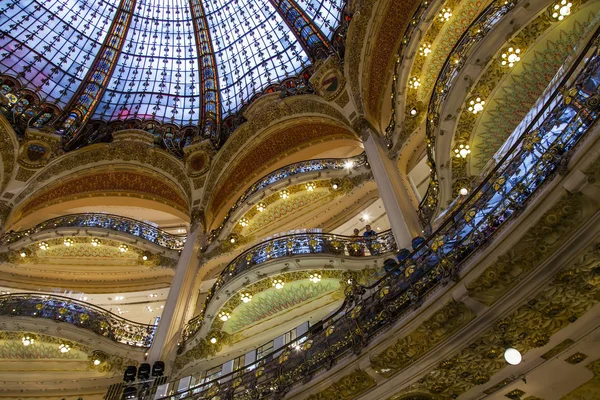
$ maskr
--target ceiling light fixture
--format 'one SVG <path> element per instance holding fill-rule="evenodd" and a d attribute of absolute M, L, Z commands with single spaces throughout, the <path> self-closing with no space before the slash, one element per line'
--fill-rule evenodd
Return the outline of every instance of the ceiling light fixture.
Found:
<path fill-rule="evenodd" d="M 250 293 L 246 292 L 245 293 L 241 293 L 241 299 L 243 303 L 246 303 L 250 302 L 253 296 Z"/>
<path fill-rule="evenodd" d="M 25 346 L 29 346 L 34 344 L 35 340 L 36 339 L 32 336 L 34 335 L 26 335 L 22 337 L 22 344 Z"/>
<path fill-rule="evenodd" d="M 466 188 L 461 188 L 459 191 L 460 195 L 465 196 L 468 194 L 468 189 Z"/>
<path fill-rule="evenodd" d="M 518 48 L 512 47 L 508 47 L 510 48 L 505 49 L 501 55 L 501 65 L 504 66 L 513 67 L 517 62 L 521 60 L 520 56 L 521 50 Z"/>
<path fill-rule="evenodd" d="M 452 16 L 453 15 L 450 8 L 443 8 L 438 15 L 438 17 L 441 22 L 445 22 L 449 20 Z"/>
<path fill-rule="evenodd" d="M 69 238 L 64 239 L 64 242 L 63 242 L 66 247 L 69 247 L 73 245 L 74 243 L 73 239 Z"/>
<path fill-rule="evenodd" d="M 230 318 L 230 314 L 226 312 L 221 312 L 219 315 L 219 319 L 224 322 L 225 322 Z"/>
<path fill-rule="evenodd" d="M 354 166 L 354 162 L 351 160 L 349 160 L 345 162 L 344 167 L 347 169 L 352 169 Z"/>
<path fill-rule="evenodd" d="M 100 241 L 96 238 L 92 238 L 94 239 L 91 239 L 91 245 L 94 247 L 96 247 L 100 245 Z"/>
<path fill-rule="evenodd" d="M 465 158 L 471 153 L 470 146 L 468 145 L 461 144 L 456 148 L 454 150 L 456 159 L 457 158 Z"/>
<path fill-rule="evenodd" d="M 289 196 L 289 191 L 285 189 L 279 192 L 279 196 L 283 199 L 287 199 Z"/>
<path fill-rule="evenodd" d="M 505 350 L 504 355 L 506 362 L 512 365 L 517 365 L 521 363 L 522 357 L 521 353 L 516 349 L 514 348 L 510 347 Z"/>
<path fill-rule="evenodd" d="M 421 84 L 420 78 L 414 76 L 409 79 L 409 87 L 413 89 L 417 89 Z"/>
<path fill-rule="evenodd" d="M 49 248 L 48 244 L 45 242 L 40 242 L 38 246 L 39 246 L 40 249 L 45 251 L 46 250 Z"/>
<path fill-rule="evenodd" d="M 468 110 L 474 114 L 476 114 L 482 111 L 484 107 L 485 103 L 486 102 L 479 97 L 473 97 L 468 103 Z"/>
<path fill-rule="evenodd" d="M 317 273 L 315 273 L 310 275 L 309 280 L 314 283 L 317 283 L 321 281 L 322 275 Z"/>
<path fill-rule="evenodd" d="M 425 57 L 426 57 L 432 52 L 431 45 L 432 44 L 427 43 L 423 43 L 419 48 L 419 55 Z"/>
<path fill-rule="evenodd" d="M 129 250 L 127 245 L 123 244 L 119 246 L 119 250 L 121 253 L 125 253 Z"/>
<path fill-rule="evenodd" d="M 561 1 L 554 4 L 551 9 L 551 17 L 556 20 L 561 21 L 566 17 L 571 14 L 572 3 L 567 1 L 568 0 L 561 0 Z"/>
<path fill-rule="evenodd" d="M 240 219 L 239 223 L 242 227 L 246 227 L 249 223 L 249 220 L 247 218 L 244 218 Z"/>
<path fill-rule="evenodd" d="M 311 182 L 310 182 L 306 184 L 306 187 L 307 191 L 314 191 L 315 187 L 316 187 L 315 183 Z"/>
<path fill-rule="evenodd" d="M 69 344 L 63 343 L 59 345 L 59 349 L 61 353 L 65 353 L 69 352 L 71 348 Z"/>
<path fill-rule="evenodd" d="M 282 279 L 274 279 L 272 285 L 274 287 L 278 290 L 283 288 L 285 283 Z"/>
<path fill-rule="evenodd" d="M 267 207 L 266 203 L 262 202 L 259 202 L 257 205 L 257 209 L 259 212 L 263 212 L 266 208 Z"/>
<path fill-rule="evenodd" d="M 212 344 L 216 344 L 217 342 L 217 341 L 216 337 L 212 337 L 210 340 L 210 341 Z"/>

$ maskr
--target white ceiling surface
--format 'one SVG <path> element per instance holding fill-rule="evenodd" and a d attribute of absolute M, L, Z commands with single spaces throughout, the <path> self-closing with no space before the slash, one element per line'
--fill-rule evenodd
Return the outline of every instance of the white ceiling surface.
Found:
<path fill-rule="evenodd" d="M 40 294 L 57 295 L 87 302 L 100 307 L 122 317 L 139 323 L 150 324 L 154 324 L 156 317 L 160 317 L 168 294 L 169 288 L 146 291 L 105 294 L 88 294 L 80 292 L 66 291 L 63 289 L 56 289 L 52 291 L 36 291 Z M 0 287 L 0 294 L 14 293 L 31 293 L 31 290 L 21 290 L 4 287 Z"/>
<path fill-rule="evenodd" d="M 378 232 L 382 232 L 389 229 L 390 225 L 381 199 L 379 199 L 354 216 L 345 223 L 335 229 L 332 233 L 340 235 L 352 236 L 355 228 L 359 229 L 361 235 L 364 233 L 366 224 L 370 224 L 373 230 Z"/>

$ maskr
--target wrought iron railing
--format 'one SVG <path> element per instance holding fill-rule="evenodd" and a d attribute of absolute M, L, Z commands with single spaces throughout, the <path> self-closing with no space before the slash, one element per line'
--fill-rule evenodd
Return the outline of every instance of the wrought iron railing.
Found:
<path fill-rule="evenodd" d="M 298 162 L 283 167 L 259 179 L 243 193 L 233 205 L 225 216 L 220 226 L 210 232 L 208 239 L 211 242 L 218 237 L 233 213 L 251 196 L 261 190 L 279 181 L 288 179 L 293 176 L 304 173 L 317 171 L 330 170 L 342 170 L 350 165 L 354 168 L 358 168 L 367 164 L 366 154 L 364 152 L 356 156 L 347 158 L 337 158 L 317 159 Z"/>
<path fill-rule="evenodd" d="M 19 293 L 13 294 L 0 295 L 0 315 L 12 317 L 16 316 L 48 319 L 57 322 L 65 322 L 81 328 L 86 329 L 120 343 L 138 347 L 150 347 L 157 326 L 142 324 L 122 318 L 98 306 L 66 297 L 53 295 L 43 295 L 35 293 Z"/>
<path fill-rule="evenodd" d="M 7 233 L 0 238 L 0 245 L 7 245 L 40 232 L 54 230 L 60 228 L 69 228 L 73 227 L 82 228 L 100 228 L 118 232 L 122 232 L 151 242 L 163 247 L 175 250 L 182 250 L 186 240 L 185 236 L 179 236 L 170 234 L 160 229 L 146 223 L 129 218 L 115 215 L 98 213 L 83 213 L 81 214 L 72 214 L 56 217 L 40 223 L 29 229 L 21 231 Z"/>
<path fill-rule="evenodd" d="M 428 160 L 430 164 L 430 184 L 419 206 L 418 215 L 423 226 L 428 227 L 438 207 L 439 186 L 436 163 L 435 150 L 435 127 L 439 126 L 439 113 L 441 106 L 450 94 L 450 89 L 464 67 L 469 54 L 487 35 L 517 4 L 519 0 L 496 0 L 489 5 L 469 26 L 455 45 L 446 60 L 436 80 L 427 110 L 426 128 L 428 145 L 426 149 Z"/>
<path fill-rule="evenodd" d="M 374 238 L 353 237 L 336 235 L 327 233 L 309 233 L 286 235 L 263 242 L 249 249 L 238 256 L 221 272 L 216 282 L 209 291 L 202 311 L 205 312 L 211 300 L 220 289 L 240 275 L 255 268 L 264 263 L 279 258 L 297 255 L 320 254 L 331 254 L 340 256 L 353 257 L 378 256 L 384 254 L 389 254 L 397 250 L 392 232 L 388 230 L 380 233 Z M 189 321 L 186 325 L 183 332 L 183 341 L 189 340 L 201 327 L 204 314 L 202 313 Z"/>
<path fill-rule="evenodd" d="M 481 183 L 451 215 L 419 246 L 402 263 L 398 264 L 373 285 L 366 287 L 354 284 L 347 288 L 345 301 L 340 309 L 291 343 L 239 370 L 202 384 L 185 392 L 163 399 L 177 399 L 181 398 L 206 399 L 216 396 L 244 400 L 260 398 L 283 398 L 293 385 L 306 381 L 319 370 L 330 368 L 335 360 L 351 351 L 358 353 L 378 332 L 395 322 L 435 288 L 448 282 L 458 274 L 465 260 L 479 248 L 485 245 L 498 230 L 522 211 L 542 185 L 552 179 L 576 146 L 595 123 L 600 113 L 600 56 L 596 47 L 583 70 L 565 90 L 556 91 L 522 135 Z M 563 87 L 594 44 L 590 43 L 563 80 Z M 294 350 L 300 341 L 304 342 L 300 351 Z"/>

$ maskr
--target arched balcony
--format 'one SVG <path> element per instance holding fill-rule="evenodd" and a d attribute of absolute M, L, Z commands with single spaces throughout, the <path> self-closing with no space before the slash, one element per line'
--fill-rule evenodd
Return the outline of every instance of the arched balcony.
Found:
<path fill-rule="evenodd" d="M 237 199 L 218 226 L 210 232 L 208 240 L 212 242 L 224 236 L 234 227 L 236 219 L 243 215 L 249 208 L 259 202 L 265 195 L 267 189 L 274 191 L 286 187 L 291 181 L 295 184 L 306 183 L 316 179 L 331 179 L 344 177 L 351 169 L 357 173 L 368 171 L 368 167 L 365 152 L 356 156 L 347 158 L 336 158 L 316 159 L 298 162 L 283 167 L 262 177 L 254 183 Z"/>
<path fill-rule="evenodd" d="M 128 320 L 92 304 L 62 296 L 52 295 L 42 295 L 34 293 L 20 293 L 0 295 L 0 316 L 4 318 L 24 317 L 28 318 L 49 320 L 58 323 L 67 323 L 105 337 L 115 342 L 137 347 L 150 347 L 157 326 L 142 324 Z"/>
<path fill-rule="evenodd" d="M 322 264 L 323 257 L 334 256 L 339 259 L 360 260 L 375 258 L 379 259 L 384 256 L 393 257 L 397 249 L 392 233 L 388 230 L 379 234 L 373 239 L 358 238 L 324 233 L 312 233 L 288 235 L 265 241 L 247 250 L 238 256 L 225 267 L 208 293 L 202 313 L 190 320 L 184 329 L 183 338 L 184 343 L 197 335 L 204 323 L 206 315 L 215 316 L 223 303 L 212 304 L 215 297 L 224 292 L 230 293 L 239 291 L 257 279 L 253 275 L 261 279 L 278 274 L 281 269 L 281 263 L 293 259 L 302 260 L 303 256 L 307 258 L 316 258 Z M 358 270 L 364 267 L 364 261 L 352 266 L 350 262 L 346 269 L 351 270 Z M 309 270 L 317 268 L 308 262 L 306 266 L 300 266 L 294 270 Z M 211 327 L 205 326 L 204 333 Z"/>
<path fill-rule="evenodd" d="M 175 251 L 181 250 L 185 243 L 185 237 L 170 234 L 154 226 L 129 218 L 116 215 L 95 213 L 86 213 L 82 214 L 73 214 L 60 216 L 43 222 L 29 229 L 16 232 L 9 232 L 0 238 L 0 246 L 9 246 L 15 249 L 29 244 L 28 242 L 67 235 L 88 235 L 92 233 L 105 234 L 119 236 L 148 243 L 152 246 Z"/>
<path fill-rule="evenodd" d="M 545 184 L 551 181 L 585 136 L 598 126 L 594 125 L 600 113 L 598 106 L 600 75 L 600 56 L 595 44 L 591 43 L 576 64 L 582 63 L 585 57 L 588 61 L 575 79 L 564 79 L 560 86 L 566 89 L 554 92 L 538 115 L 476 188 L 464 196 L 436 230 L 409 254 L 401 253 L 400 262 L 387 270 L 387 274 L 372 285 L 362 286 L 353 282 L 347 289 L 344 304 L 340 309 L 291 343 L 276 350 L 273 354 L 216 380 L 209 381 L 169 399 L 186 397 L 209 398 L 216 395 L 240 399 L 267 398 L 283 398 L 295 384 L 308 382 L 318 371 L 330 369 L 337 359 L 352 352 L 359 354 L 369 341 L 431 295 L 433 291 L 457 278 L 467 259 L 484 246 L 504 227 L 522 212 Z M 193 349 L 180 356 L 182 365 L 189 361 Z M 384 377 L 389 371 L 372 361 L 372 363 Z"/>

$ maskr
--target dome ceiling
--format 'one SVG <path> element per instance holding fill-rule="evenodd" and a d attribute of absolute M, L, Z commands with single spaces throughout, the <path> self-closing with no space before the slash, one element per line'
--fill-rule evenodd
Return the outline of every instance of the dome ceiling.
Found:
<path fill-rule="evenodd" d="M 322 58 L 331 48 L 331 40 L 340 24 L 345 0 L 50 0 L 11 0 L 0 6 L 0 74 L 17 79 L 22 88 L 39 95 L 39 103 L 58 106 L 60 115 L 54 125 L 65 135 L 74 135 L 87 121 L 152 120 L 179 126 L 202 126 L 204 137 L 215 136 L 222 119 L 237 112 L 257 94 L 269 87 L 306 70 L 315 58 Z"/>

